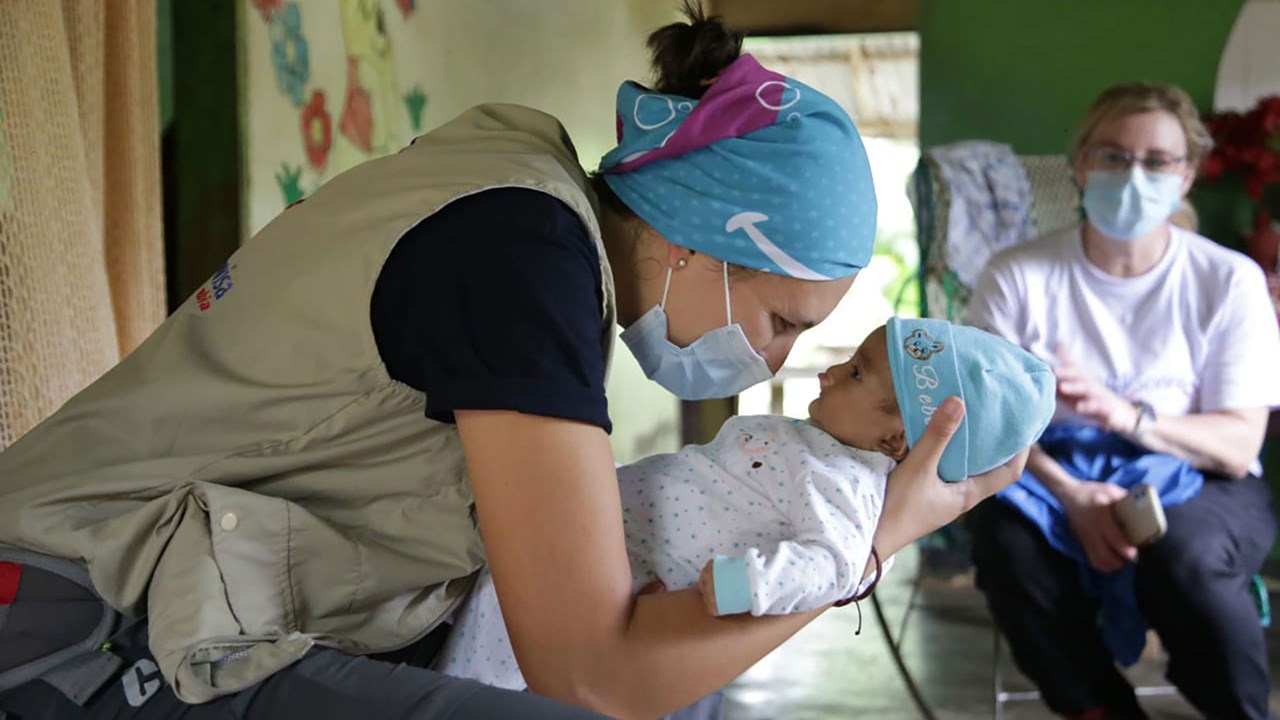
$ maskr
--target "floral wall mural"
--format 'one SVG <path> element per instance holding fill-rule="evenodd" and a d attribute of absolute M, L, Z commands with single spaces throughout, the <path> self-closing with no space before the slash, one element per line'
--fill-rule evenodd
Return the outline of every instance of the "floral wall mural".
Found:
<path fill-rule="evenodd" d="M 571 134 L 582 164 L 590 170 L 615 142 L 614 96 L 623 78 L 645 79 L 649 71 L 644 39 L 649 32 L 675 18 L 676 0 L 490 0 L 240 0 L 242 91 L 241 116 L 245 189 L 241 219 L 245 237 L 251 236 L 289 205 L 303 200 L 327 180 L 360 162 L 401 149 L 416 135 L 429 131 L 479 102 L 511 102 L 533 107 L 555 115 Z M 678 404 L 645 377 L 627 352 L 616 354 L 607 392 L 614 415 L 613 451 L 620 462 L 679 447 Z"/>
<path fill-rule="evenodd" d="M 304 92 L 310 73 L 308 46 L 301 32 L 301 14 L 297 3 L 291 2 L 279 10 L 273 10 L 269 22 L 272 56 L 278 88 L 283 93 L 289 97 L 295 106 L 302 106 Z"/>
<path fill-rule="evenodd" d="M 325 93 L 320 90 L 313 90 L 311 98 L 301 113 L 301 128 L 308 164 L 318 173 L 323 173 L 328 160 L 329 151 L 332 145 L 332 119 L 325 106 Z"/>
<path fill-rule="evenodd" d="M 340 130 L 337 145 L 338 163 L 392 152 L 403 134 L 404 119 L 397 78 L 396 60 L 386 28 L 388 20 L 378 0 L 340 0 L 339 4 L 346 63 L 345 93 L 339 123 Z M 392 21 L 401 19 L 393 14 Z"/>
<path fill-rule="evenodd" d="M 255 232 L 283 208 L 302 199 L 330 177 L 365 160 L 396 151 L 422 130 L 428 96 L 422 71 L 426 64 L 419 45 L 411 40 L 425 36 L 427 19 L 413 0 L 339 0 L 332 2 L 269 0 L 244 0 L 243 30 L 247 97 L 245 119 L 249 196 L 245 217 L 248 232 Z M 402 66 L 419 72 L 401 73 Z"/>

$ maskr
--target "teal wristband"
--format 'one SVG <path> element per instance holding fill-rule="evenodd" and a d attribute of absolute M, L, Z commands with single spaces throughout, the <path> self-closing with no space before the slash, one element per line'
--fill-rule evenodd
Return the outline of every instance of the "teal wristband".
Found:
<path fill-rule="evenodd" d="M 713 562 L 713 580 L 715 588 L 715 597 L 718 614 L 727 615 L 749 612 L 752 608 L 747 562 L 745 557 L 717 556 Z"/>

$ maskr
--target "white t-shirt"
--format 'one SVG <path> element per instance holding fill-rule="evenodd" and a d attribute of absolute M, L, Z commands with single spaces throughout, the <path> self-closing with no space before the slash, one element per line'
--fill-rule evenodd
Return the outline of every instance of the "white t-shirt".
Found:
<path fill-rule="evenodd" d="M 1141 276 L 1124 278 L 1107 275 L 1086 258 L 1079 227 L 1055 233 L 1002 252 L 990 263 L 968 308 L 967 323 L 1003 336 L 1049 362 L 1060 344 L 1082 367 L 1120 396 L 1150 403 L 1159 414 L 1174 415 L 1280 405 L 1280 327 L 1260 268 L 1248 257 L 1181 228 L 1173 227 L 1169 247 L 1156 266 Z M 1079 421 L 1078 417 L 1059 404 L 1054 421 Z"/>

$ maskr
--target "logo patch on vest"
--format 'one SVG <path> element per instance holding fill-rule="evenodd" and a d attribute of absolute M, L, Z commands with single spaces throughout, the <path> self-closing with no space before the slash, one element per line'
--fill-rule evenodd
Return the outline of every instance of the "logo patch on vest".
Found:
<path fill-rule="evenodd" d="M 234 286 L 232 272 L 237 266 L 225 262 L 214 274 L 208 283 L 197 291 L 196 298 L 200 311 L 204 312 L 210 309 L 213 303 L 225 296 Z"/>

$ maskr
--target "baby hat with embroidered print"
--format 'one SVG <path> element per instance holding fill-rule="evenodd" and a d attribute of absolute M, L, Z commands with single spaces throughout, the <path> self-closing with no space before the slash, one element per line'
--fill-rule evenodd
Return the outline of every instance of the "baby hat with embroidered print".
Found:
<path fill-rule="evenodd" d="M 959 396 L 965 404 L 964 420 L 944 451 L 938 471 L 942 479 L 953 483 L 983 473 L 1003 464 L 1036 440 L 1047 426 L 1055 409 L 1055 377 L 1049 365 L 1017 346 L 988 332 L 933 319 L 894 318 L 887 321 L 887 342 L 894 387 L 909 447 L 914 447 L 937 408 L 949 396 Z"/>

